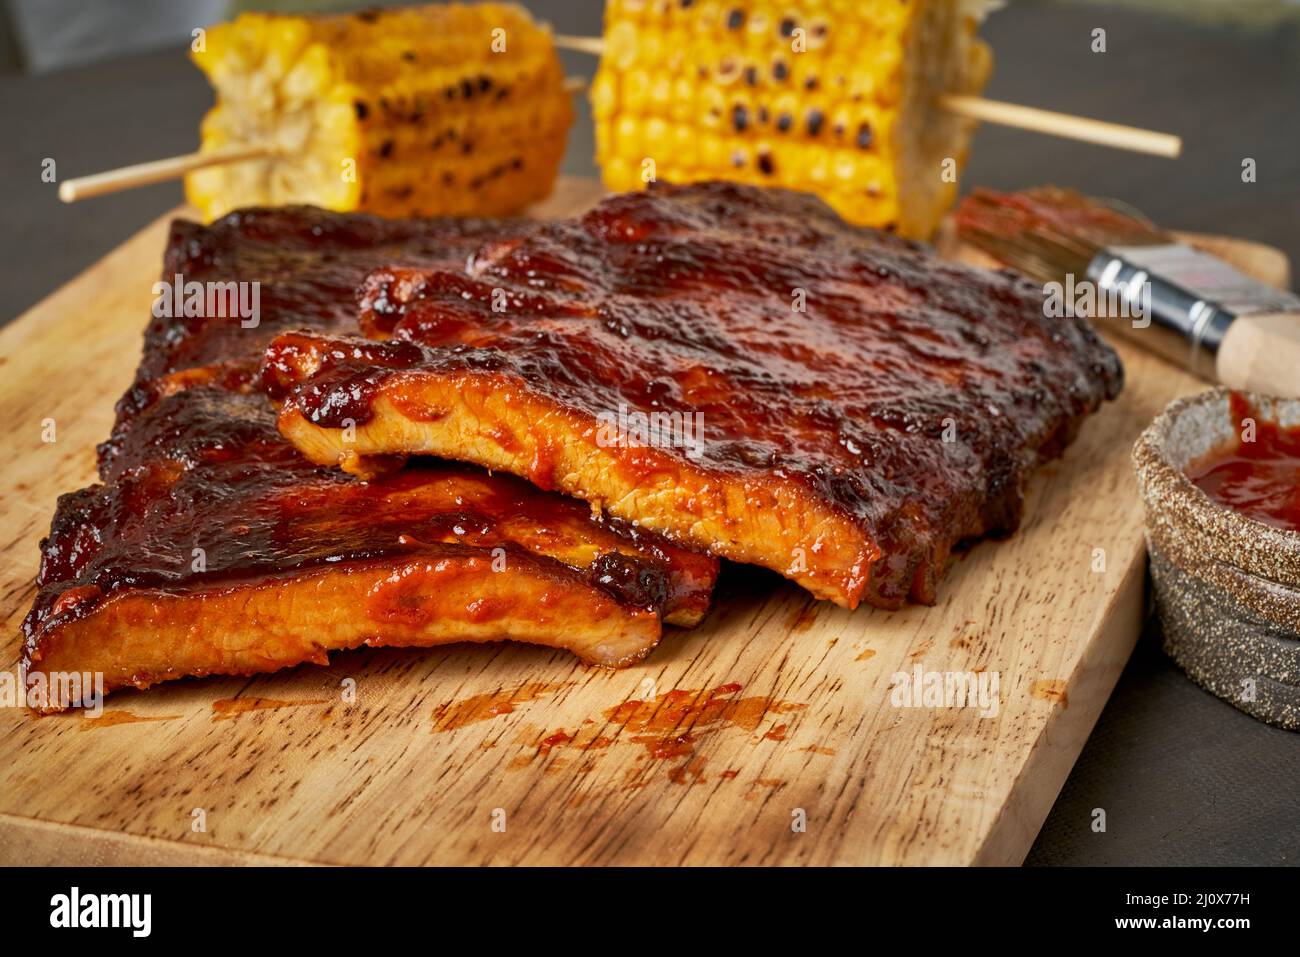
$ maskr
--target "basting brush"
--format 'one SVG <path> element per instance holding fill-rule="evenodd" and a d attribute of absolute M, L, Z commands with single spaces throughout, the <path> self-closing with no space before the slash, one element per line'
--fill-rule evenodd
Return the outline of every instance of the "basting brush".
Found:
<path fill-rule="evenodd" d="M 1117 202 L 1092 199 L 1070 190 L 1046 186 L 1006 195 L 979 188 L 962 202 L 955 216 L 959 239 L 1035 280 L 1086 293 L 1078 298 L 1096 318 L 1115 320 L 1106 327 L 1202 377 L 1235 388 L 1286 397 L 1300 397 L 1300 297 L 1268 287 L 1214 257 L 1182 243 L 1137 212 Z"/>

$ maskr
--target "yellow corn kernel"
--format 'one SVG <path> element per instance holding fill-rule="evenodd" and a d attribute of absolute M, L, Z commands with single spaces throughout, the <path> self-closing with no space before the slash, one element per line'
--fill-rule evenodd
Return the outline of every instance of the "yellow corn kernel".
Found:
<path fill-rule="evenodd" d="M 613 0 L 605 8 L 606 49 L 592 90 L 598 161 L 609 188 L 627 188 L 625 170 L 653 158 L 658 179 L 681 182 L 721 178 L 817 192 L 849 221 L 927 238 L 955 198 L 957 186 L 945 173 L 947 158 L 963 163 L 973 123 L 941 110 L 934 101 L 939 92 L 978 94 L 988 76 L 992 55 L 976 37 L 966 0 L 707 0 L 691 4 Z"/>
<path fill-rule="evenodd" d="M 394 216 L 511 215 L 551 193 L 574 113 L 550 34 L 515 4 L 489 4 L 437 5 L 332 16 L 287 16 L 250 13 L 207 30 L 204 48 L 192 55 L 215 89 L 217 102 L 201 126 L 201 152 L 244 146 L 264 146 L 271 156 L 208 167 L 186 176 L 187 199 L 209 220 L 237 207 L 302 202 L 342 211 L 359 210 Z M 604 90 L 606 118 L 613 116 L 621 85 L 607 76 L 595 89 Z"/>

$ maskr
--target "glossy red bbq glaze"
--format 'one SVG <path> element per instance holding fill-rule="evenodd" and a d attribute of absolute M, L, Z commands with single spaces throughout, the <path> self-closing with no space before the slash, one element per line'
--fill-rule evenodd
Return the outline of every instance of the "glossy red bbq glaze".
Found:
<path fill-rule="evenodd" d="M 1229 400 L 1232 420 L 1239 429 L 1246 418 L 1254 421 L 1255 436 L 1252 442 L 1242 441 L 1240 436 L 1231 444 L 1213 451 L 1187 467 L 1188 477 L 1212 499 L 1255 520 L 1277 528 L 1300 532 L 1300 426 L 1285 428 L 1276 423 L 1261 418 L 1248 400 L 1238 393 L 1231 393 Z"/>
<path fill-rule="evenodd" d="M 631 607 L 662 612 L 684 602 L 706 604 L 717 561 L 669 545 L 624 523 L 594 520 L 587 505 L 540 492 L 521 480 L 433 460 L 369 484 L 307 462 L 277 433 L 274 410 L 257 385 L 257 368 L 267 340 L 287 328 L 342 329 L 355 323 L 354 289 L 367 272 L 388 261 L 456 266 L 488 227 L 452 221 L 402 222 L 302 208 L 240 211 L 207 227 L 175 222 L 165 258 L 164 278 L 180 273 L 188 281 L 261 281 L 261 323 L 249 330 L 232 320 L 152 320 L 136 382 L 120 402 L 112 437 L 100 447 L 101 484 L 61 496 L 43 552 L 36 600 L 23 625 L 29 657 L 44 629 L 87 615 L 117 591 L 139 587 L 171 592 L 288 577 L 339 564 L 462 556 L 501 546 L 507 562 L 527 562 L 534 571 L 564 579 L 579 577 Z M 569 547 L 593 555 L 575 568 L 545 554 Z M 195 548 L 203 549 L 203 572 L 192 567 Z"/>
<path fill-rule="evenodd" d="M 170 283 L 178 273 L 187 281 L 230 280 L 259 283 L 260 320 L 256 328 L 244 328 L 240 323 L 193 317 L 156 317 L 146 329 L 144 353 L 137 379 L 143 383 L 177 371 L 256 356 L 279 332 L 299 328 L 346 331 L 354 330 L 359 279 L 380 266 L 462 266 L 467 254 L 488 238 L 521 233 L 532 225 L 522 220 L 395 220 L 361 214 L 339 215 L 313 207 L 289 206 L 239 210 L 207 226 L 176 220 L 164 258 L 163 281 Z"/>
<path fill-rule="evenodd" d="M 1069 247 L 1070 241 L 1098 246 L 1117 245 L 1148 245 L 1172 240 L 1138 212 L 1119 208 L 1061 187 L 1040 186 L 1013 193 L 1001 193 L 978 187 L 961 202 L 954 216 L 960 236 L 981 245 L 991 241 L 995 246 L 1002 242 L 1023 243 L 1026 236 L 1055 239 Z"/>
<path fill-rule="evenodd" d="M 411 370 L 451 376 L 490 376 L 594 418 L 618 409 L 702 413 L 706 443 L 694 467 L 747 478 L 790 477 L 856 521 L 885 554 L 873 572 L 877 588 L 906 594 L 918 572 L 960 538 L 1013 529 L 1018 524 L 1025 476 L 1037 462 L 1060 453 L 1086 415 L 1122 387 L 1121 362 L 1083 320 L 1045 318 L 1040 288 L 1007 272 L 979 271 L 937 258 L 921 245 L 844 224 L 821 202 L 789 192 L 713 183 L 682 187 L 654 183 L 648 192 L 611 197 L 583 216 L 483 247 L 465 271 L 384 269 L 362 287 L 362 328 L 395 339 L 376 348 L 354 339 L 326 340 L 320 371 L 303 382 L 277 362 L 278 353 L 298 347 L 287 336 L 269 349 L 271 383 L 316 425 L 338 428 L 346 420 L 365 423 L 378 388 Z"/>

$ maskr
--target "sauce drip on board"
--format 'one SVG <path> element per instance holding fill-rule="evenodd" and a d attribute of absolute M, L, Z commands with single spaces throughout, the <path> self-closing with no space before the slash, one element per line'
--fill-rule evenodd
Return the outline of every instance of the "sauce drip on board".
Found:
<path fill-rule="evenodd" d="M 1236 442 L 1215 450 L 1190 465 L 1187 470 L 1188 477 L 1213 500 L 1258 521 L 1276 528 L 1300 532 L 1300 426 L 1285 427 L 1261 418 L 1246 398 L 1233 392 L 1230 396 L 1230 408 L 1233 422 L 1240 426 L 1247 417 L 1255 421 L 1254 441 L 1243 441 L 1239 433 Z"/>

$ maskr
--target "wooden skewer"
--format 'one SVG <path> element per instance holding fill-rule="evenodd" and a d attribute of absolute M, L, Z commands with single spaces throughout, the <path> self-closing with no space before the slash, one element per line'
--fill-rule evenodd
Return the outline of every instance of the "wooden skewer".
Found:
<path fill-rule="evenodd" d="M 605 43 L 602 37 L 589 37 L 559 34 L 554 34 L 553 39 L 557 48 L 587 53 L 597 56 L 603 55 Z"/>
<path fill-rule="evenodd" d="M 939 97 L 939 103 L 944 109 L 965 117 L 1011 127 L 1169 158 L 1177 158 L 1181 152 L 1181 138 L 1174 135 L 1051 111 L 957 94 L 944 94 Z"/>
<path fill-rule="evenodd" d="M 248 146 L 203 153 L 196 152 L 125 167 L 64 181 L 59 188 L 59 198 L 66 203 L 181 177 L 191 171 L 210 166 L 272 156 L 272 149 L 262 146 Z"/>
<path fill-rule="evenodd" d="M 1182 142 L 1178 136 L 1050 111 L 958 94 L 942 94 L 937 102 L 945 109 L 962 116 L 1000 125 L 1104 145 L 1116 148 L 1172 158 L 1180 155 Z M 554 35 L 554 42 L 558 48 L 599 55 L 603 53 L 605 44 L 602 38 L 565 35 Z"/>

